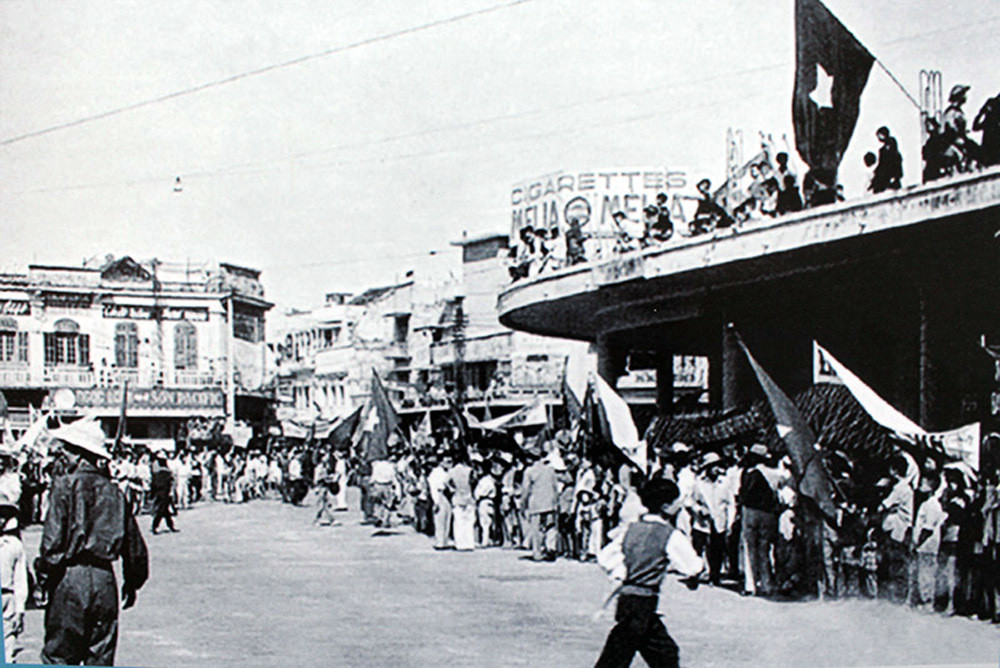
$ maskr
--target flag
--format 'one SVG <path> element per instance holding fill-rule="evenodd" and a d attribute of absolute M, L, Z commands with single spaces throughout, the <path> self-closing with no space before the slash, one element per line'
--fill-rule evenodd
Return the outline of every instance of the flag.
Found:
<path fill-rule="evenodd" d="M 512 413 L 490 420 L 484 420 L 475 425 L 478 429 L 491 430 L 502 430 L 522 427 L 546 425 L 548 421 L 545 406 L 539 398 L 535 398 L 533 402 Z"/>
<path fill-rule="evenodd" d="M 339 448 L 342 443 L 350 441 L 351 436 L 357 429 L 364 406 L 360 406 L 347 416 L 340 419 L 334 426 L 327 438 L 330 443 Z"/>
<path fill-rule="evenodd" d="M 390 435 L 400 433 L 400 421 L 390 402 L 377 373 L 372 370 L 371 396 L 369 400 L 369 408 L 363 424 L 363 433 L 366 438 L 361 452 L 365 461 L 369 462 L 388 458 L 388 442 Z"/>
<path fill-rule="evenodd" d="M 798 153 L 811 169 L 824 171 L 834 177 L 854 130 L 858 118 L 860 98 L 875 58 L 819 0 L 796 0 L 795 11 L 797 64 L 793 101 L 793 119 Z"/>
<path fill-rule="evenodd" d="M 122 393 L 122 400 L 118 425 L 114 442 L 114 452 L 118 452 L 125 435 L 126 425 L 127 402 L 128 390 L 128 382 L 126 379 L 123 384 Z"/>
<path fill-rule="evenodd" d="M 793 467 L 793 474 L 796 480 L 800 494 L 813 500 L 824 515 L 832 521 L 836 516 L 836 509 L 833 503 L 833 485 L 824 466 L 815 434 L 801 413 L 791 400 L 761 367 L 745 345 L 740 336 L 736 333 L 736 338 L 755 373 L 772 409 L 776 422 L 776 429 L 785 445 Z"/>
<path fill-rule="evenodd" d="M 647 450 L 645 441 L 641 441 L 629 407 L 625 401 L 600 375 L 594 374 L 594 399 L 597 406 L 598 422 L 602 434 L 605 440 L 617 447 L 631 461 L 645 473 L 647 469 Z"/>

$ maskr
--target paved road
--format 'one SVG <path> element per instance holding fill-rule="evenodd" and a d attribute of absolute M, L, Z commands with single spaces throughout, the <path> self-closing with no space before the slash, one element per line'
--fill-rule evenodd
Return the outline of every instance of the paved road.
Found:
<path fill-rule="evenodd" d="M 596 659 L 612 620 L 592 616 L 610 588 L 597 566 L 564 561 L 536 564 L 519 558 L 525 553 L 495 549 L 466 553 L 433 552 L 429 541 L 405 528 L 391 535 L 373 537 L 371 528 L 359 526 L 357 512 L 341 514 L 342 527 L 311 527 L 313 509 L 291 507 L 273 500 L 240 505 L 208 504 L 180 514 L 181 533 L 149 536 L 152 575 L 135 608 L 122 614 L 118 664 L 130 666 L 588 666 Z M 703 587 L 693 593 L 675 582 L 666 583 L 661 604 L 664 619 L 681 648 L 684 666 L 842 666 L 964 664 L 998 666 L 1000 634 L 995 626 L 958 618 L 946 619 L 880 603 L 864 601 L 781 603 L 740 597 L 729 591 Z M 24 661 L 37 661 L 42 631 L 42 611 L 28 612 Z M 25 536 L 30 558 L 34 557 L 40 533 L 35 527 Z M 149 518 L 140 521 L 147 532 Z"/>

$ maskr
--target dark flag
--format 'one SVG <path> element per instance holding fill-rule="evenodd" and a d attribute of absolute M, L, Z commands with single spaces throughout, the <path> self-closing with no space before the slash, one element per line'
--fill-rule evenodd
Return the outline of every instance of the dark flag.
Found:
<path fill-rule="evenodd" d="M 371 395 L 365 415 L 359 426 L 361 431 L 360 450 L 363 461 L 368 462 L 388 458 L 388 441 L 391 434 L 400 435 L 399 418 L 390 403 L 384 388 L 377 375 L 373 370 L 372 374 Z"/>
<path fill-rule="evenodd" d="M 793 119 L 798 153 L 812 170 L 821 170 L 834 178 L 854 130 L 858 118 L 860 98 L 875 59 L 819 0 L 796 0 L 795 9 L 797 65 L 793 104 Z"/>
<path fill-rule="evenodd" d="M 114 452 L 119 453 L 126 431 L 126 420 L 128 396 L 128 382 L 126 379 L 123 384 L 122 393 L 122 400 L 114 444 Z"/>
<path fill-rule="evenodd" d="M 779 436 L 785 444 L 789 456 L 792 462 L 793 472 L 799 493 L 813 500 L 821 512 L 832 522 L 836 517 L 836 509 L 833 502 L 833 485 L 825 468 L 817 444 L 817 438 L 804 417 L 792 401 L 769 376 L 752 355 L 738 334 L 737 339 L 755 373 L 773 411 Z"/>
<path fill-rule="evenodd" d="M 346 417 L 340 419 L 334 426 L 327 438 L 328 442 L 334 445 L 338 449 L 342 448 L 342 444 L 350 442 L 351 436 L 356 430 L 362 414 L 363 406 L 358 408 Z"/>

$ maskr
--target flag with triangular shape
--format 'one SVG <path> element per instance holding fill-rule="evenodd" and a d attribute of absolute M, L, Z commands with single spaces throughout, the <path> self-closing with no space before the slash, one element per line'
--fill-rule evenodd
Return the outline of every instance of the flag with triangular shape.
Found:
<path fill-rule="evenodd" d="M 734 331 L 736 339 L 746 356 L 771 406 L 776 422 L 776 427 L 792 462 L 792 471 L 797 483 L 799 494 L 812 500 L 823 514 L 831 521 L 835 521 L 836 509 L 833 500 L 833 486 L 818 450 L 816 436 L 804 417 L 792 401 L 771 378 L 752 355 L 740 336 Z"/>

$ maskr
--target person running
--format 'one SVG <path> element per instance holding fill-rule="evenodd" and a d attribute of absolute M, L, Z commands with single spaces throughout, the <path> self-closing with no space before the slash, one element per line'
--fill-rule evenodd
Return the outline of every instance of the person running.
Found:
<path fill-rule="evenodd" d="M 679 666 L 679 650 L 657 613 L 660 587 L 668 567 L 682 574 L 691 588 L 697 587 L 697 576 L 704 571 L 704 564 L 683 532 L 675 530 L 671 520 L 680 508 L 680 494 L 677 485 L 672 481 L 661 478 L 654 478 L 642 486 L 639 495 L 648 512 L 636 521 L 623 526 L 611 543 L 600 552 L 598 562 L 613 579 L 620 583 L 617 590 L 616 624 L 610 632 L 596 666 L 602 668 L 629 666 L 637 650 L 648 665 L 667 668 Z"/>

